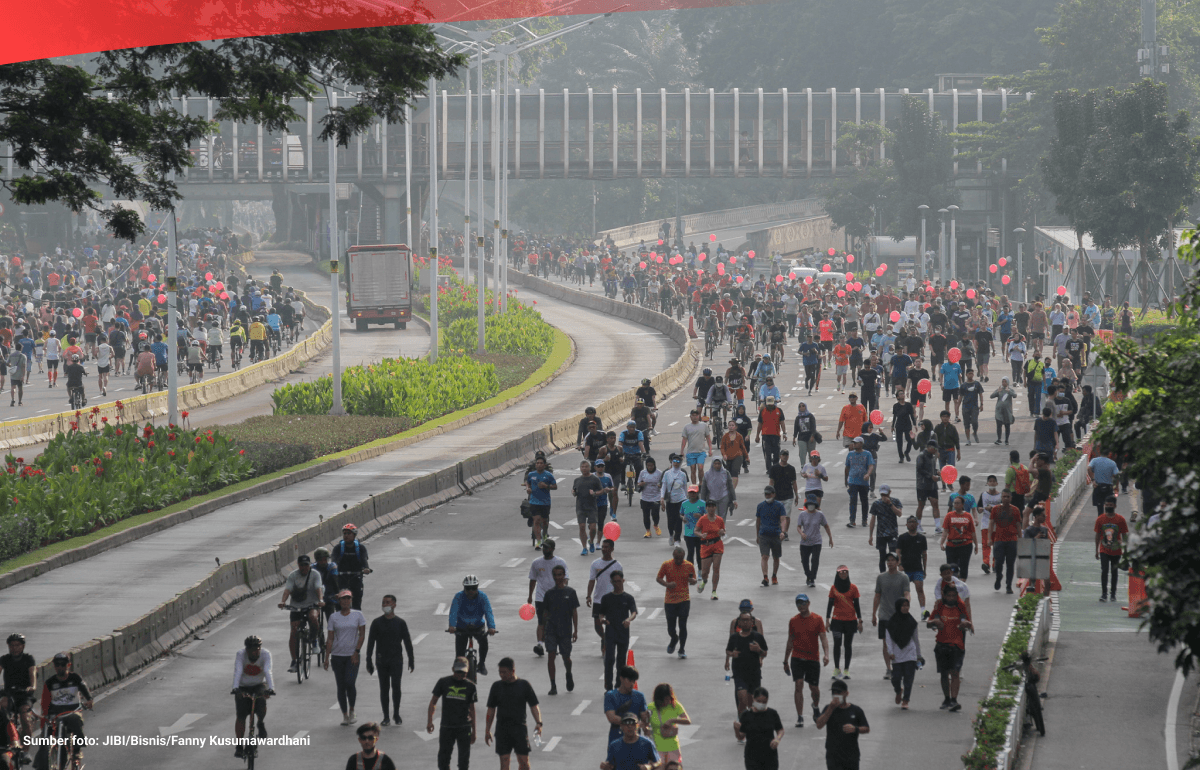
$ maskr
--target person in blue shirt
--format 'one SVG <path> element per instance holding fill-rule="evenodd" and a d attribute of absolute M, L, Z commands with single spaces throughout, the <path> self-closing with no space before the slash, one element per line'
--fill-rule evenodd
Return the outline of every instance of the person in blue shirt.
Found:
<path fill-rule="evenodd" d="M 604 713 L 610 724 L 609 742 L 621 739 L 621 728 L 622 720 L 630 716 L 634 718 L 636 723 L 648 728 L 650 717 L 645 696 L 634 687 L 639 677 L 638 671 L 630 666 L 623 666 L 617 671 L 618 683 L 616 688 L 606 692 L 604 700 Z"/>
<path fill-rule="evenodd" d="M 1121 471 L 1118 464 L 1112 459 L 1110 453 L 1094 457 L 1088 464 L 1088 480 L 1093 486 L 1092 500 L 1097 509 L 1097 515 L 1103 515 L 1105 502 L 1113 492 L 1115 481 Z"/>
<path fill-rule="evenodd" d="M 618 434 L 617 440 L 623 451 L 627 462 L 632 462 L 635 471 L 634 478 L 640 474 L 643 468 L 642 459 L 643 452 L 646 451 L 646 443 L 644 433 L 637 429 L 635 420 L 628 420 L 625 429 Z"/>
<path fill-rule="evenodd" d="M 447 632 L 455 635 L 455 655 L 462 658 L 465 654 L 469 638 L 474 637 L 479 646 L 478 672 L 485 676 L 487 672 L 485 663 L 488 652 L 488 637 L 496 633 L 496 624 L 491 605 L 487 595 L 479 590 L 479 579 L 474 575 L 467 575 L 463 581 L 463 590 L 455 594 L 450 608 Z"/>
<path fill-rule="evenodd" d="M 765 404 L 768 397 L 773 396 L 777 403 L 781 401 L 782 396 L 779 390 L 776 386 L 773 377 L 769 376 L 759 388 L 759 404 Z"/>
<path fill-rule="evenodd" d="M 551 504 L 550 491 L 557 489 L 557 481 L 553 473 L 547 470 L 547 462 L 544 455 L 535 459 L 534 470 L 527 472 L 525 480 L 525 486 L 529 499 L 533 530 L 533 536 L 536 547 L 540 548 L 542 542 L 548 534 Z"/>
<path fill-rule="evenodd" d="M 764 488 L 764 500 L 758 504 L 756 511 L 756 541 L 759 547 L 761 556 L 761 567 L 763 575 L 762 583 L 763 587 L 778 583 L 777 575 L 782 553 L 782 520 L 787 514 L 785 507 L 776 498 L 774 486 L 769 485 Z M 770 581 L 767 576 L 768 557 L 773 557 L 773 570 Z"/>
<path fill-rule="evenodd" d="M 863 527 L 867 525 L 868 507 L 869 478 L 874 471 L 875 461 L 871 453 L 865 451 L 865 444 L 862 436 L 857 436 L 852 439 L 851 450 L 847 455 L 845 463 L 844 481 L 850 496 L 850 517 L 847 527 L 855 528 L 856 504 L 861 503 L 861 519 Z"/>
<path fill-rule="evenodd" d="M 1012 332 L 1012 325 L 1014 317 L 1010 307 L 1006 305 L 1002 309 L 998 318 L 999 331 L 1001 340 L 1001 349 L 1007 350 L 1007 344 Z"/>
<path fill-rule="evenodd" d="M 1044 361 L 1043 377 L 1042 382 L 1042 391 L 1043 395 L 1048 394 L 1051 387 L 1056 376 L 1056 371 L 1052 365 L 1052 358 L 1046 357 Z"/>
<path fill-rule="evenodd" d="M 802 363 L 805 373 L 805 386 L 811 396 L 814 385 L 819 386 L 821 348 L 819 344 L 812 341 L 811 337 L 806 336 L 804 342 L 799 346 L 798 351 L 802 358 Z"/>
<path fill-rule="evenodd" d="M 268 333 L 271 338 L 275 339 L 278 344 L 282 344 L 281 332 L 282 320 L 280 315 L 272 308 L 266 318 L 266 322 L 268 327 Z"/>
<path fill-rule="evenodd" d="M 608 513 L 610 500 L 614 494 L 610 491 L 614 489 L 613 477 L 605 471 L 606 464 L 603 459 L 597 459 L 594 464 L 594 472 L 601 483 L 601 487 L 605 490 L 605 494 L 596 497 L 597 511 L 597 521 L 603 522 L 606 514 Z M 614 502 L 611 514 L 612 520 L 616 520 L 617 514 L 616 506 Z"/>
<path fill-rule="evenodd" d="M 639 725 L 638 719 L 631 714 L 627 714 L 620 719 L 620 736 L 609 743 L 606 760 L 600 764 L 601 770 L 643 770 L 648 766 L 659 768 L 660 758 L 654 741 L 644 736 L 638 735 Z"/>
<path fill-rule="evenodd" d="M 160 371 L 167 371 L 169 362 L 168 359 L 169 349 L 167 344 L 161 340 L 157 340 L 150 345 L 150 351 L 154 354 L 157 368 Z"/>
<path fill-rule="evenodd" d="M 945 407 L 948 411 L 950 402 L 954 402 L 955 422 L 961 422 L 960 411 L 961 398 L 959 393 L 960 379 L 962 372 L 960 364 L 947 361 L 941 365 L 940 370 L 942 381 L 942 391 Z"/>
<path fill-rule="evenodd" d="M 976 506 L 976 499 L 969 491 L 972 481 L 970 477 L 965 475 L 959 477 L 958 481 L 959 485 L 959 491 L 950 494 L 947 501 L 949 510 L 953 510 L 953 503 L 956 498 L 962 498 L 964 503 L 964 511 L 968 513 L 972 513 Z"/>

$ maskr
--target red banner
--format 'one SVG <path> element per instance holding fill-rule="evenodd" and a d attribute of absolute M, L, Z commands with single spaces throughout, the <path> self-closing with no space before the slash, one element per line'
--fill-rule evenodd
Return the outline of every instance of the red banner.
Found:
<path fill-rule="evenodd" d="M 391 0 L 85 0 L 40 0 L 28 3 L 9 0 L 0 29 L 0 64 L 43 58 L 172 43 L 312 31 L 439 22 L 445 22 L 640 11 L 652 11 L 751 4 L 757 0 L 408 0 L 402 3 Z"/>

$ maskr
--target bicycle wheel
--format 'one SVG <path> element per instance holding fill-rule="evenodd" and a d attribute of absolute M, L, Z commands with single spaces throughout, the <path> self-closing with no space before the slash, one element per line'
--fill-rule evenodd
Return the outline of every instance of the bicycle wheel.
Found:
<path fill-rule="evenodd" d="M 309 642 L 306 628 L 300 629 L 299 650 L 299 654 L 296 673 L 298 683 L 302 684 L 307 675 L 306 669 L 308 660 L 309 648 Z"/>
<path fill-rule="evenodd" d="M 475 684 L 477 681 L 477 656 L 474 647 L 469 647 L 466 653 L 468 664 L 467 678 Z"/>
<path fill-rule="evenodd" d="M 257 751 L 257 746 L 252 744 L 246 747 L 245 754 L 245 758 L 247 770 L 254 770 Z"/>

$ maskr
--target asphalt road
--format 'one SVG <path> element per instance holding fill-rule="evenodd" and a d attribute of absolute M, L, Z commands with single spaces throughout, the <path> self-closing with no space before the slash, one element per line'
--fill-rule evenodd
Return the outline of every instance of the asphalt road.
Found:
<path fill-rule="evenodd" d="M 454 650 L 444 632 L 445 613 L 465 572 L 479 575 L 497 613 L 500 634 L 494 637 L 482 689 L 488 691 L 500 656 L 514 656 L 518 675 L 530 680 L 543 704 L 547 744 L 533 752 L 537 767 L 590 767 L 603 760 L 606 740 L 599 646 L 584 613 L 575 657 L 576 687 L 550 696 L 544 660 L 533 655 L 534 627 L 518 619 L 517 608 L 526 600 L 529 560 L 537 557 L 518 512 L 520 479 L 511 475 L 476 493 L 423 513 L 369 540 L 373 569 L 364 603 L 369 620 L 377 615 L 381 595 L 394 592 L 416 643 L 416 672 L 404 676 L 403 725 L 386 728 L 380 748 L 411 766 L 432 767 L 438 744 L 423 731 L 430 689 L 449 669 Z M 762 455 L 756 450 L 738 489 L 744 504 L 728 520 L 729 535 L 719 602 L 694 593 L 687 661 L 667 654 L 661 588 L 653 582 L 659 565 L 670 556 L 665 537 L 644 540 L 637 508 L 619 507 L 623 534 L 616 551 L 643 614 L 633 625 L 634 651 L 644 693 L 662 681 L 671 682 L 695 724 L 682 730 L 687 767 L 740 768 L 741 749 L 732 736 L 733 692 L 724 682 L 723 649 L 740 598 L 753 599 L 770 647 L 763 680 L 788 729 L 780 751 L 782 768 L 820 766 L 824 736 L 811 725 L 795 730 L 790 681 L 782 676 L 781 653 L 796 593 L 804 589 L 796 537 L 786 544 L 779 587 L 761 588 L 751 511 L 764 483 Z M 167 659 L 106 693 L 88 720 L 88 734 L 199 737 L 232 735 L 230 667 L 245 635 L 259 633 L 274 654 L 277 697 L 270 701 L 270 734 L 308 737 L 310 745 L 297 748 L 272 747 L 261 754 L 262 767 L 315 766 L 339 768 L 357 747 L 352 728 L 340 726 L 332 674 L 320 672 L 302 686 L 286 674 L 287 621 L 275 607 L 280 590 L 237 605 L 199 639 L 175 650 Z M 864 707 L 873 731 L 861 740 L 864 767 L 878 767 L 898 756 L 920 756 L 929 767 L 954 767 L 970 745 L 973 704 L 984 695 L 1014 597 L 990 591 L 990 579 L 975 572 L 973 604 L 978 632 L 968 643 L 960 714 L 938 711 L 941 695 L 932 664 L 933 632 L 919 631 L 928 666 L 918 673 L 911 711 L 895 706 L 872 628 L 857 640 L 849 700 Z M 106 628 L 117 622 L 102 622 L 128 605 L 149 606 L 151 591 L 168 592 L 172 578 L 165 566 L 169 553 L 187 570 L 191 559 L 207 565 L 215 553 L 246 551 L 268 520 L 274 537 L 290 520 L 301 526 L 345 489 L 342 479 L 331 473 L 316 480 L 322 501 L 272 500 L 222 521 L 218 513 L 195 522 L 203 532 L 176 530 L 114 554 L 105 565 L 93 559 L 52 591 L 61 600 L 50 603 L 34 592 L 14 604 L 38 608 L 20 622 L 46 627 L 46 618 L 71 618 L 71 629 Z M 842 471 L 840 447 L 827 438 L 825 464 L 835 482 L 828 484 L 825 511 L 833 527 L 835 548 L 824 552 L 813 607 L 821 612 L 835 565 L 846 562 L 869 610 L 878 559 L 863 530 L 844 527 L 848 500 L 836 482 Z M 127 767 L 130 761 L 166 768 L 236 766 L 229 747 L 96 748 L 89 753 L 89 768 Z M 572 370 L 591 381 L 562 383 L 563 398 L 537 397 L 538 419 L 564 414 L 570 393 L 578 410 L 582 394 L 634 383 L 651 365 L 624 365 L 616 371 L 580 361 Z M 583 594 L 591 556 L 579 555 L 569 493 L 562 489 L 553 497 L 560 555 L 571 565 L 574 588 Z M 691 403 L 678 396 L 662 405 L 654 455 L 673 451 Z M 1008 448 L 987 443 L 966 449 L 958 468 L 978 478 L 1005 468 Z M 915 502 L 913 465 L 897 463 L 886 444 L 878 472 L 911 511 Z M 824 435 L 832 438 L 843 397 L 824 391 L 808 399 Z M 619 322 L 608 318 L 602 326 L 569 327 L 584 353 L 608 345 Z M 358 720 L 380 718 L 376 682 L 363 671 L 359 678 Z M 408 457 L 428 453 L 423 444 L 384 459 L 391 467 L 436 467 Z M 570 451 L 552 458 L 558 478 L 568 482 L 580 456 Z M 643 356 L 656 340 L 652 337 L 611 347 L 626 356 Z M 1028 447 L 1032 440 L 1029 419 L 1018 421 L 1012 447 Z M 375 484 L 378 469 L 361 464 L 350 468 L 361 485 Z M 40 656 L 52 635 L 35 630 L 30 647 Z M 495 763 L 479 736 L 476 767 Z M 66 646 L 70 635 L 65 628 L 53 634 L 56 646 Z M 788 363 L 781 380 L 795 381 L 797 366 Z M 119 594 L 94 613 L 91 607 L 115 590 Z M 795 396 L 784 399 L 785 414 L 794 415 Z M 118 580 L 94 580 L 96 575 L 122 575 Z M 539 309 L 553 311 L 552 302 L 539 300 Z M 227 530 L 247 541 L 234 543 Z"/>

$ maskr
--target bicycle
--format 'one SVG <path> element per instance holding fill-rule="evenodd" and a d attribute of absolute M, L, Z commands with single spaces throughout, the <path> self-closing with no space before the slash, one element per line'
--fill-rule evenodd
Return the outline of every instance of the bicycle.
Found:
<path fill-rule="evenodd" d="M 1040 680 L 1040 675 L 1033 666 L 1034 661 L 1027 653 L 1023 653 L 1020 659 L 1001 669 L 1017 675 L 1019 670 L 1023 680 L 1023 686 L 1026 697 L 1026 715 L 1032 718 L 1033 724 L 1041 736 L 1045 736 L 1044 712 L 1041 700 L 1045 695 L 1038 692 L 1036 685 Z M 1030 727 L 1030 723 L 1026 722 L 1022 725 L 1022 733 Z M 1037 658 L 1036 662 L 1045 662 L 1049 657 Z"/>
<path fill-rule="evenodd" d="M 739 340 L 738 344 L 736 357 L 743 362 L 746 366 L 752 361 L 754 352 L 754 345 L 752 340 L 747 339 L 745 340 Z"/>
<path fill-rule="evenodd" d="M 296 674 L 299 685 L 309 678 L 311 666 L 311 657 L 316 656 L 317 669 L 323 667 L 325 650 L 324 641 L 324 614 L 318 604 L 302 608 L 289 605 L 285 609 L 295 612 L 301 612 L 305 615 L 298 630 L 299 654 Z M 308 614 L 312 609 L 317 609 L 317 621 L 315 629 Z"/>
<path fill-rule="evenodd" d="M 712 434 L 715 441 L 719 441 L 724 432 L 727 421 L 727 413 L 728 406 L 726 402 L 719 405 L 715 404 L 710 408 L 710 422 Z"/>
<path fill-rule="evenodd" d="M 62 723 L 65 718 L 73 716 L 81 716 L 84 707 L 82 704 L 73 710 L 54 715 L 48 715 L 45 719 L 42 738 L 46 740 L 46 770 L 82 770 L 83 764 L 81 759 L 76 765 L 74 760 L 71 740 L 58 741 L 62 733 Z"/>
<path fill-rule="evenodd" d="M 710 332 L 705 334 L 705 357 L 712 360 L 717 343 L 716 335 Z"/>
<path fill-rule="evenodd" d="M 468 662 L 467 679 L 477 684 L 478 666 L 478 656 L 475 644 L 476 634 L 483 634 L 488 633 L 488 629 L 482 628 L 469 630 L 471 631 L 456 630 L 452 632 L 449 628 L 445 631 L 448 633 L 454 633 L 456 637 L 461 636 L 467 636 L 467 645 L 464 655 Z"/>
<path fill-rule="evenodd" d="M 68 390 L 70 409 L 75 410 L 81 410 L 87 403 L 83 387 L 70 387 Z"/>
<path fill-rule="evenodd" d="M 234 371 L 237 371 L 240 367 L 243 355 L 241 345 L 232 342 L 230 351 L 231 355 L 231 366 Z"/>
<path fill-rule="evenodd" d="M 258 689 L 242 692 L 242 697 L 250 699 L 249 720 L 248 730 L 251 735 L 255 735 L 255 730 L 257 718 L 256 711 L 257 703 L 260 697 Z M 257 742 L 251 738 L 243 748 L 243 758 L 246 763 L 247 770 L 254 770 L 258 749 Z M 259 738 L 265 737 L 265 727 L 259 726 L 258 731 Z"/>
<path fill-rule="evenodd" d="M 631 461 L 627 460 L 627 466 L 625 470 L 626 491 L 628 501 L 627 506 L 632 508 L 632 504 L 636 483 L 635 467 Z"/>

